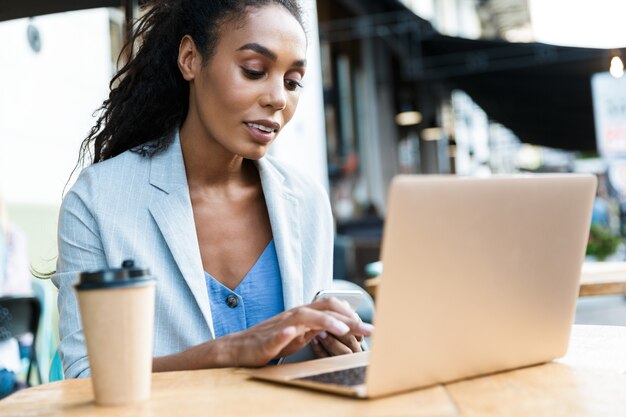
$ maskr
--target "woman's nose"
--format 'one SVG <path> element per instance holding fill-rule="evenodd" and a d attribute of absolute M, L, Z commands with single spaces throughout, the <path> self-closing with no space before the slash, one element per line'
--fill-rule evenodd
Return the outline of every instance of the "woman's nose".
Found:
<path fill-rule="evenodd" d="M 287 103 L 287 98 L 284 83 L 282 79 L 274 81 L 273 80 L 267 83 L 267 89 L 261 97 L 260 102 L 261 106 L 269 106 L 276 110 L 281 110 L 285 108 Z"/>

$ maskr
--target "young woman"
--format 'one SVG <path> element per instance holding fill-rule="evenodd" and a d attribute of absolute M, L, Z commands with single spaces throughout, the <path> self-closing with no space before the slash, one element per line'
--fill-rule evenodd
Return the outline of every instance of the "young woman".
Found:
<path fill-rule="evenodd" d="M 357 320 L 349 307 L 335 299 L 308 304 L 318 290 L 331 286 L 333 222 L 326 192 L 292 167 L 265 156 L 270 145 L 295 112 L 306 67 L 306 37 L 296 0 L 228 0 L 222 1 L 172 0 L 152 2 L 129 45 L 140 44 L 138 52 L 117 74 L 102 114 L 81 148 L 83 157 L 94 147 L 93 164 L 84 170 L 63 201 L 59 225 L 59 258 L 54 282 L 59 288 L 61 352 L 66 377 L 88 376 L 89 372 L 76 298 L 71 287 L 80 271 L 117 267 L 127 258 L 150 270 L 157 280 L 153 371 L 233 366 L 260 366 L 310 344 L 318 357 L 358 351 L 360 337 L 370 334 L 372 327 Z"/>

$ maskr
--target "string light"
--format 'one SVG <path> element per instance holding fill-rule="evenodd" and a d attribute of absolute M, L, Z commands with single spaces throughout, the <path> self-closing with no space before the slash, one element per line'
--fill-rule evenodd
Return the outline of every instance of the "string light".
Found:
<path fill-rule="evenodd" d="M 396 114 L 395 119 L 396 123 L 401 126 L 408 126 L 415 125 L 419 124 L 422 120 L 422 114 L 416 111 L 406 111 Z"/>
<path fill-rule="evenodd" d="M 434 128 L 427 128 L 422 130 L 421 133 L 421 138 L 425 141 L 436 141 L 441 139 L 442 137 L 443 130 L 441 128 L 437 127 L 432 127 Z"/>
<path fill-rule="evenodd" d="M 620 57 L 619 56 L 615 56 L 611 59 L 610 68 L 610 74 L 615 78 L 621 78 L 624 74 L 624 65 Z"/>

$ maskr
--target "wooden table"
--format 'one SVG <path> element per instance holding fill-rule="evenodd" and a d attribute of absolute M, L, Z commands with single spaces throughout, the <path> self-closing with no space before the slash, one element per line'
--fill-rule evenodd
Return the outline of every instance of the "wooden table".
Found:
<path fill-rule="evenodd" d="M 582 269 L 579 293 L 579 297 L 588 296 L 621 295 L 626 295 L 626 262 L 586 262 Z M 372 297 L 375 298 L 378 285 L 382 277 L 377 277 L 365 280 L 365 288 Z"/>
<path fill-rule="evenodd" d="M 248 417 L 279 416 L 353 416 L 358 417 L 381 416 L 484 416 L 528 417 L 626 416 L 626 327 L 598 326 L 574 326 L 569 353 L 556 362 L 425 389 L 375 400 L 358 400 L 252 380 L 236 369 L 226 369 L 153 374 L 152 399 L 139 405 L 107 408 L 94 406 L 90 380 L 67 380 L 39 386 L 21 391 L 0 402 L 0 417 L 19 416 L 148 416 L 152 417 L 167 416 L 244 416 Z"/>
<path fill-rule="evenodd" d="M 626 262 L 587 262 L 583 265 L 582 272 L 579 296 L 620 295 L 626 295 Z"/>

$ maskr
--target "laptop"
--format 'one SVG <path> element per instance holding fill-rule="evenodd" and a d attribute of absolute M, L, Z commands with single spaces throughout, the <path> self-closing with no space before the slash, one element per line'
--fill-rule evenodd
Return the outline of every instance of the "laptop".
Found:
<path fill-rule="evenodd" d="M 546 174 L 480 178 L 429 176 L 397 176 L 391 184 L 382 245 L 383 272 L 377 291 L 375 329 L 368 352 L 251 370 L 251 375 L 256 378 L 362 398 L 371 398 L 547 362 L 566 353 L 579 287 L 579 282 L 588 236 L 596 183 L 595 176 L 574 174 Z"/>

